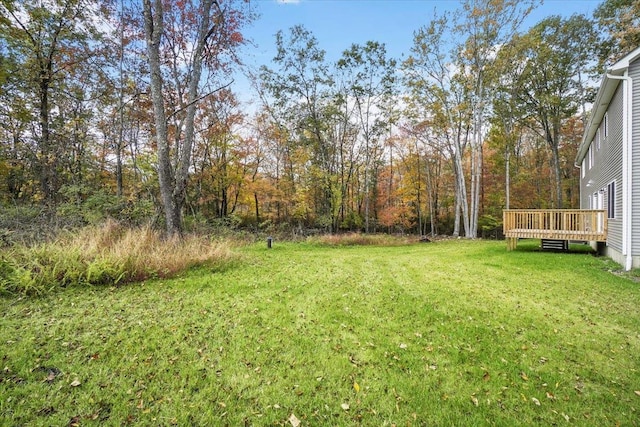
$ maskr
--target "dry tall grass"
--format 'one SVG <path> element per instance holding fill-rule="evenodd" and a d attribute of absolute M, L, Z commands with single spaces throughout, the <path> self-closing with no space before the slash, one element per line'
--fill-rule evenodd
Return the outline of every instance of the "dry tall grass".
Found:
<path fill-rule="evenodd" d="M 235 259 L 228 241 L 215 241 L 205 236 L 197 235 L 191 235 L 180 237 L 164 238 L 162 234 L 148 226 L 137 228 L 130 228 L 124 227 L 114 221 L 109 221 L 99 227 L 84 229 L 70 241 L 70 245 L 80 247 L 90 260 L 102 258 L 110 260 L 115 264 L 124 266 L 129 281 L 143 280 L 150 277 L 170 277 L 189 268 L 202 265 L 213 266 L 221 266 Z"/>
<path fill-rule="evenodd" d="M 14 247 L 11 252 L 3 254 L 2 260 L 5 268 L 0 270 L 0 292 L 42 293 L 52 288 L 80 284 L 98 284 L 115 285 L 145 280 L 151 278 L 165 278 L 174 276 L 180 272 L 196 266 L 208 266 L 221 269 L 236 259 L 228 242 L 214 240 L 205 236 L 191 235 L 180 238 L 164 238 L 162 234 L 148 226 L 137 228 L 127 228 L 114 221 L 108 221 L 101 226 L 89 227 L 61 236 L 53 242 L 32 247 Z"/>

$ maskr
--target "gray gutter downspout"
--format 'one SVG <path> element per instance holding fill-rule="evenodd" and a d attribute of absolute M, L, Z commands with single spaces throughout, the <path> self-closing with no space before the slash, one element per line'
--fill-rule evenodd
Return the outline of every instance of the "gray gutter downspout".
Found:
<path fill-rule="evenodd" d="M 623 187 L 622 202 L 623 218 L 622 229 L 623 239 L 622 252 L 625 257 L 625 271 L 631 270 L 633 261 L 632 252 L 632 185 L 633 181 L 632 166 L 632 156 L 633 152 L 632 141 L 632 129 L 631 122 L 633 103 L 633 79 L 628 75 L 628 71 L 625 71 L 625 75 L 619 76 L 607 74 L 607 78 L 620 80 L 624 80 L 623 105 L 624 103 L 623 126 Z"/>

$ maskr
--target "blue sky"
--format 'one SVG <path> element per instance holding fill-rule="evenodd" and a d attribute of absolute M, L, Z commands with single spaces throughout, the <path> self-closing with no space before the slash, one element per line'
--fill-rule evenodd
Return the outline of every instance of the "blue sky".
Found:
<path fill-rule="evenodd" d="M 458 8 L 461 2 L 454 0 L 253 0 L 259 16 L 245 31 L 244 35 L 252 40 L 255 46 L 247 47 L 243 55 L 246 64 L 256 66 L 269 64 L 275 53 L 275 33 L 280 29 L 286 33 L 290 27 L 300 24 L 312 32 L 318 40 L 320 47 L 327 52 L 327 59 L 336 60 L 352 43 L 363 43 L 369 40 L 377 41 L 385 44 L 390 57 L 400 59 L 403 54 L 407 55 L 412 45 L 414 31 L 429 23 L 434 15 L 434 9 L 439 13 Z M 543 4 L 534 10 L 525 23 L 522 31 L 548 16 L 555 15 L 569 16 L 575 13 L 583 13 L 590 17 L 602 0 L 546 0 Z M 236 92 L 245 91 L 243 82 L 237 81 L 235 87 Z M 241 94 L 242 99 L 247 99 L 246 94 Z"/>

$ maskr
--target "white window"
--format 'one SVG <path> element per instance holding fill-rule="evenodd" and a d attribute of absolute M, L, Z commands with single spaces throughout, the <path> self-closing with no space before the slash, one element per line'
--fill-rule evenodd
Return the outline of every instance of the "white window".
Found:
<path fill-rule="evenodd" d="M 583 158 L 581 166 L 581 174 L 582 178 L 584 178 L 586 173 L 586 169 L 585 164 L 586 166 L 586 160 Z"/>
<path fill-rule="evenodd" d="M 588 152 L 588 168 L 591 169 L 594 165 L 594 158 L 593 145 L 591 145 Z"/>

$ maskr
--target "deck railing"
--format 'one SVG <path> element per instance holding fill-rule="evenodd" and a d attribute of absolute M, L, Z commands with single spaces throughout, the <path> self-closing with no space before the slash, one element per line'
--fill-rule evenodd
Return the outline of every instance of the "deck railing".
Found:
<path fill-rule="evenodd" d="M 605 210 L 540 209 L 530 210 L 520 209 L 516 210 L 503 210 L 503 230 L 508 242 L 508 249 L 514 249 L 518 238 L 530 238 L 564 240 L 600 241 L 606 241 L 607 235 L 607 215 Z"/>

